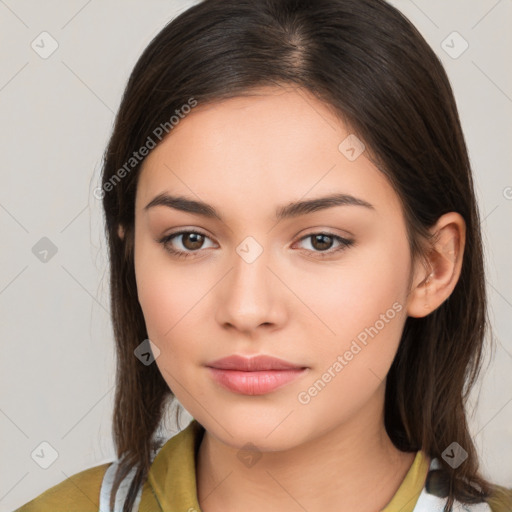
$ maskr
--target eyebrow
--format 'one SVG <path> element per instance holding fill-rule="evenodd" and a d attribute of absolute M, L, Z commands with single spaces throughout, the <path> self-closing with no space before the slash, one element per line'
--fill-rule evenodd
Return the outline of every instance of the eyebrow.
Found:
<path fill-rule="evenodd" d="M 361 206 L 372 210 L 376 210 L 374 206 L 366 201 L 347 194 L 337 193 L 331 195 L 302 201 L 294 202 L 288 204 L 277 208 L 275 214 L 276 220 L 281 221 L 281 220 L 311 213 L 337 206 Z M 187 197 L 170 195 L 166 193 L 161 193 L 149 202 L 144 208 L 145 211 L 157 206 L 164 206 L 181 211 L 198 215 L 208 218 L 216 218 L 221 221 L 223 220 L 219 213 L 213 206 L 201 201 L 197 201 Z"/>

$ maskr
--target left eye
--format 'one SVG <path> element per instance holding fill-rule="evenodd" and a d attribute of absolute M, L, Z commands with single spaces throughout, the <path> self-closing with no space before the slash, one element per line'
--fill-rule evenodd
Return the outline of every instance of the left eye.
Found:
<path fill-rule="evenodd" d="M 351 246 L 354 242 L 353 240 L 347 239 L 331 233 L 313 233 L 305 236 L 299 241 L 311 240 L 310 246 L 317 250 L 312 251 L 314 252 L 321 252 L 320 256 L 327 255 L 337 252 Z M 337 241 L 339 245 L 333 250 L 328 250 L 333 246 L 333 241 Z"/>
<path fill-rule="evenodd" d="M 166 236 L 157 241 L 162 244 L 167 251 L 178 258 L 188 257 L 192 256 L 202 248 L 205 240 L 212 240 L 201 232 L 195 231 L 181 231 Z M 325 233 L 312 233 L 302 237 L 299 242 L 311 239 L 310 245 L 312 250 L 306 249 L 308 252 L 312 252 L 321 257 L 327 256 L 344 249 L 354 244 L 353 240 L 347 239 L 331 233 Z M 181 243 L 182 249 L 174 247 L 172 243 L 175 238 L 177 239 L 181 238 Z M 339 243 L 338 247 L 332 250 L 333 240 Z"/>

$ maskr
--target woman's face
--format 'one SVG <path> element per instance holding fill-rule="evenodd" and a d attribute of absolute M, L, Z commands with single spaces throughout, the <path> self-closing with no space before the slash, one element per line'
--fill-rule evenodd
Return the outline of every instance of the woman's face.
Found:
<path fill-rule="evenodd" d="M 303 90 L 263 88 L 258 96 L 240 97 L 193 109 L 147 157 L 138 181 L 135 230 L 135 266 L 138 294 L 150 339 L 160 351 L 155 363 L 178 400 L 210 433 L 227 444 L 238 448 L 250 441 L 263 450 L 289 449 L 340 426 L 359 428 L 363 418 L 381 418 L 385 378 L 397 349 L 406 316 L 411 261 L 403 216 L 398 197 L 382 173 L 368 160 L 366 151 L 325 105 Z M 300 370 L 254 374 L 209 369 L 208 364 L 234 354 L 244 356 L 267 355 L 285 360 Z M 197 213 L 190 203 L 145 207 L 162 193 L 209 205 Z M 357 199 L 300 208 L 290 208 L 292 204 L 336 195 L 352 196 Z M 164 244 L 158 240 L 181 231 L 189 233 L 178 234 Z M 172 249 L 189 254 L 181 258 L 171 253 Z M 280 382 L 280 387 L 269 387 L 268 382 Z"/>

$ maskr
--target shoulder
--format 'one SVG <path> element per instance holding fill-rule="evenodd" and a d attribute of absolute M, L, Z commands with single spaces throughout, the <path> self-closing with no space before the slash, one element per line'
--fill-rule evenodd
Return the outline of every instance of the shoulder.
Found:
<path fill-rule="evenodd" d="M 512 511 L 512 488 L 508 488 L 501 486 L 497 485 L 493 485 L 491 496 L 486 500 L 493 512 L 508 512 Z"/>
<path fill-rule="evenodd" d="M 74 474 L 58 484 L 52 487 L 14 511 L 15 512 L 70 512 L 74 511 L 87 512 L 98 512 L 99 500 L 101 486 L 104 475 L 111 463 L 105 463 Z"/>

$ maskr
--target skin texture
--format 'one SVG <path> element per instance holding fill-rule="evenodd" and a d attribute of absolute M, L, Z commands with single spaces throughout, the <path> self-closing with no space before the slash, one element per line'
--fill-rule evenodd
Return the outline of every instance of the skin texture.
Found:
<path fill-rule="evenodd" d="M 306 510 L 373 512 L 384 507 L 396 492 L 415 456 L 397 451 L 386 434 L 383 418 L 385 379 L 397 349 L 407 315 L 419 317 L 429 314 L 449 296 L 459 278 L 465 231 L 463 217 L 453 212 L 443 215 L 433 229 L 440 235 L 428 267 L 411 259 L 400 200 L 383 174 L 376 169 L 364 152 L 352 162 L 337 148 L 350 133 L 329 108 L 303 89 L 267 87 L 248 97 L 239 97 L 210 105 L 196 107 L 146 159 L 137 185 L 135 225 L 135 268 L 139 298 L 150 339 L 161 351 L 155 362 L 179 402 L 207 429 L 198 454 L 197 483 L 199 502 L 204 512 L 239 510 L 249 511 Z M 232 354 L 274 356 L 309 368 L 301 377 L 266 395 L 248 396 L 226 390 L 213 380 L 204 364 Z M 373 204 L 374 209 L 351 205 L 338 206 L 275 222 L 274 209 L 291 202 L 325 196 L 335 192 L 349 194 Z M 160 206 L 143 209 L 157 195 L 164 192 L 210 203 L 220 213 L 222 221 Z M 378 324 L 377 332 L 343 367 L 307 404 L 298 399 L 344 354 L 362 331 Z M 178 259 L 157 241 L 167 234 L 194 228 L 207 236 L 202 243 L 179 235 L 167 244 L 192 256 Z M 250 235 L 264 251 L 249 264 L 236 249 Z M 325 232 L 354 240 L 354 244 L 334 253 L 341 243 L 328 237 L 324 246 L 305 236 Z M 249 442 L 256 446 L 254 464 L 244 463 L 239 452 Z M 395 303 L 394 314 L 381 329 L 382 317 Z"/>

